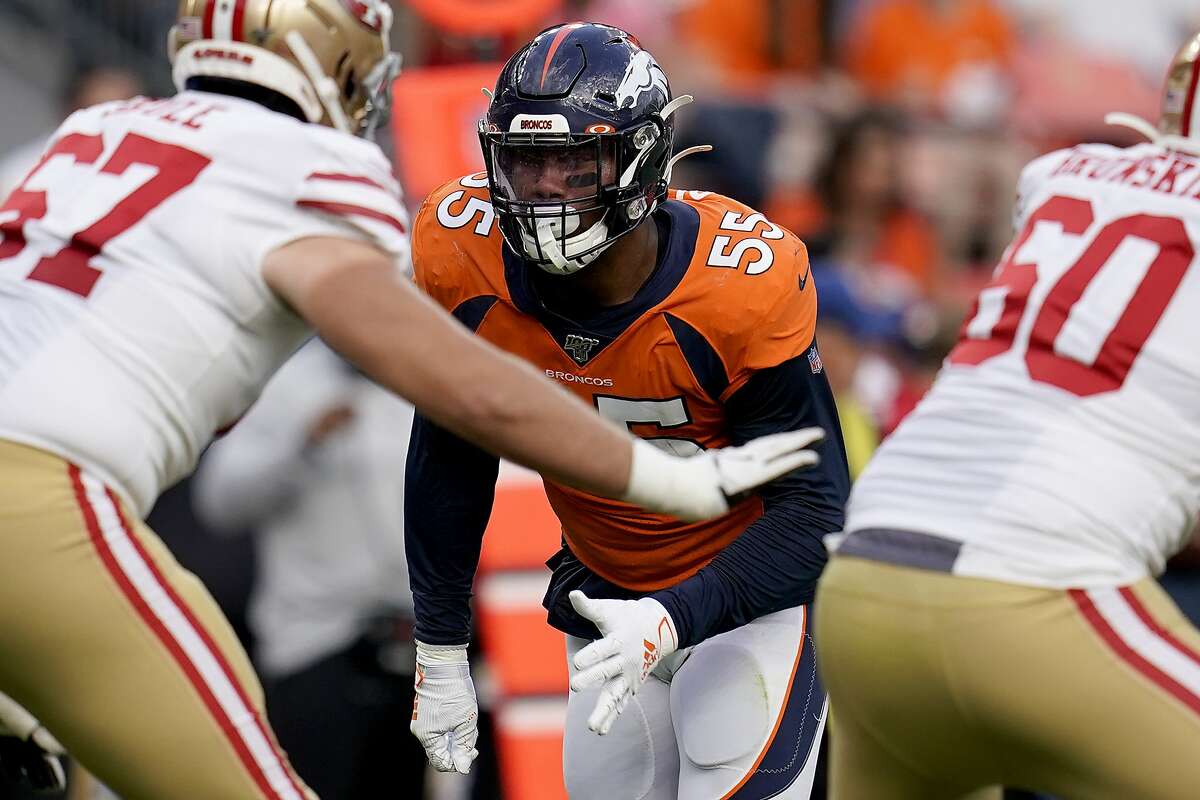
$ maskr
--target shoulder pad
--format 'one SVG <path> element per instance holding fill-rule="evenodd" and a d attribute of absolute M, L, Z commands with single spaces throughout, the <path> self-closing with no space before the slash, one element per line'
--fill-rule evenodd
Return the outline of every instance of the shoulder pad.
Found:
<path fill-rule="evenodd" d="M 688 301 L 679 310 L 692 326 L 703 333 L 725 361 L 732 392 L 746 381 L 753 371 L 775 365 L 804 353 L 815 336 L 816 292 L 811 278 L 807 251 L 801 240 L 788 230 L 769 221 L 762 213 L 731 198 L 712 193 L 672 190 L 670 197 L 694 208 L 701 217 L 695 251 L 686 282 Z"/>
<path fill-rule="evenodd" d="M 502 238 L 497 225 L 484 173 L 475 173 L 447 183 L 428 195 L 417 214 L 413 232 L 413 253 L 414 271 L 418 284 L 448 310 L 452 310 L 465 300 L 481 294 L 507 296 L 502 255 Z"/>
<path fill-rule="evenodd" d="M 296 201 L 298 207 L 332 216 L 357 229 L 385 251 L 407 260 L 409 249 L 408 239 L 409 221 L 402 200 L 400 186 L 392 174 L 389 162 L 379 149 L 371 143 L 364 142 L 362 147 L 344 148 L 330 147 L 328 138 L 311 138 L 316 146 L 314 154 L 307 162 L 309 169 L 302 171 Z"/>

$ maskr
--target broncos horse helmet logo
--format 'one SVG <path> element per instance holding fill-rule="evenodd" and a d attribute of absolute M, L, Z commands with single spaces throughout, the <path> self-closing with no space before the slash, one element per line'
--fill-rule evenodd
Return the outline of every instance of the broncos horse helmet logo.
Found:
<path fill-rule="evenodd" d="M 635 105 L 641 94 L 659 87 L 665 96 L 669 95 L 668 83 L 665 73 L 654 60 L 648 51 L 639 50 L 630 61 L 618 86 L 615 95 L 618 109 Z"/>

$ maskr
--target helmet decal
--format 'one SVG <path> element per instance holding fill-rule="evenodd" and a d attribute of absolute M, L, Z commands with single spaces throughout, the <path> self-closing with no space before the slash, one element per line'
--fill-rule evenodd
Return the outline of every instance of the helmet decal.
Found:
<path fill-rule="evenodd" d="M 634 105 L 642 93 L 659 87 L 665 96 L 669 94 L 667 79 L 665 74 L 647 51 L 639 50 L 630 61 L 615 94 L 618 109 Z"/>
<path fill-rule="evenodd" d="M 208 39 L 241 41 L 244 28 L 246 0 L 213 0 L 207 5 L 202 21 L 202 37 Z"/>
<path fill-rule="evenodd" d="M 351 14 L 367 27 L 382 34 L 386 27 L 385 23 L 390 17 L 390 9 L 385 9 L 384 4 L 378 0 L 342 0 L 343 4 Z"/>
<path fill-rule="evenodd" d="M 539 88 L 544 88 L 545 81 L 556 52 L 573 30 L 583 26 L 584 23 L 575 22 L 568 25 L 564 25 L 556 34 L 551 42 L 548 52 L 543 65 L 539 86 Z"/>
<path fill-rule="evenodd" d="M 528 131 L 541 132 L 570 133 L 569 124 L 565 116 L 558 114 L 539 115 L 517 114 L 510 123 L 510 132 L 524 132 Z"/>

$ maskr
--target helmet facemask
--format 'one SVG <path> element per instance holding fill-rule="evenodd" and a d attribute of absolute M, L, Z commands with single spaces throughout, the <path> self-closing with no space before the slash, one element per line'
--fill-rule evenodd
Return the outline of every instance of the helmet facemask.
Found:
<path fill-rule="evenodd" d="M 389 51 L 361 81 L 357 90 L 365 95 L 360 112 L 356 120 L 358 128 L 355 134 L 373 140 L 376 129 L 387 120 L 391 113 L 392 97 L 392 88 L 401 66 L 401 56 L 397 53 Z"/>
<path fill-rule="evenodd" d="M 662 180 L 649 187 L 642 183 L 640 171 L 648 158 L 665 158 L 667 143 L 659 123 L 649 123 L 632 132 L 579 134 L 559 133 L 507 133 L 480 131 L 494 208 L 502 231 L 510 247 L 530 263 L 556 276 L 573 274 L 595 260 L 608 247 L 643 221 L 666 191 Z"/>

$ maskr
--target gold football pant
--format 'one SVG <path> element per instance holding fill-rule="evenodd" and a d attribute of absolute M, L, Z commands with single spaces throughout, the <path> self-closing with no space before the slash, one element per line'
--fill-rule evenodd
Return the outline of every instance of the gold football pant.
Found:
<path fill-rule="evenodd" d="M 314 796 L 294 774 L 266 722 L 261 689 L 246 656 L 215 602 L 196 578 L 179 566 L 152 530 L 132 516 L 115 494 L 91 474 L 45 452 L 0 440 L 0 689 L 30 709 L 79 761 L 125 800 L 311 800 Z"/>
<path fill-rule="evenodd" d="M 978 787 L 1005 785 L 1047 791 L 1063 798 L 1169 800 L 1200 797 L 1200 636 L 1151 578 L 1129 586 L 1095 590 L 1050 590 L 962 577 L 846 556 L 834 556 L 821 580 L 816 603 L 819 666 L 831 701 L 831 797 L 840 800 L 930 800 L 959 797 Z"/>

